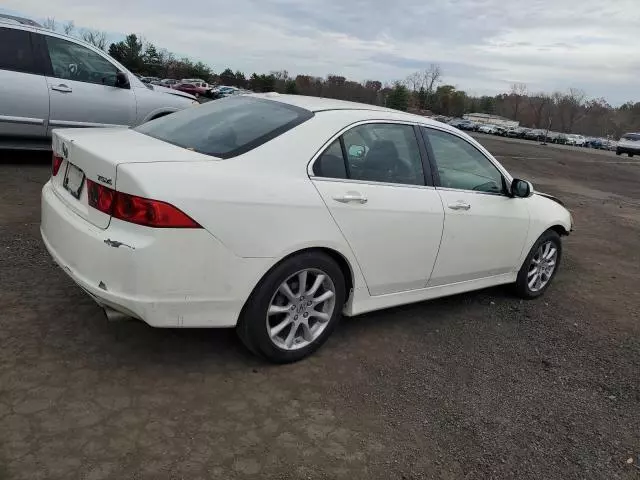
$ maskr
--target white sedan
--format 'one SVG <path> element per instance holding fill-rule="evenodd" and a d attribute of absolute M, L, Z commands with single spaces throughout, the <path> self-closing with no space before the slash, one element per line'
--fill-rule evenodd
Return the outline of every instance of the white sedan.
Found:
<path fill-rule="evenodd" d="M 231 97 L 188 109 L 129 130 L 115 129 L 55 130 L 52 175 L 42 190 L 42 237 L 49 252 L 62 269 L 106 311 L 109 318 L 133 317 L 156 327 L 235 327 L 248 349 L 274 362 L 291 362 L 309 355 L 328 338 L 342 314 L 347 316 L 501 284 L 514 284 L 517 294 L 530 299 L 543 293 L 556 274 L 562 253 L 561 237 L 572 230 L 571 214 L 554 198 L 534 192 L 530 183 L 514 178 L 477 142 L 456 128 L 421 117 L 368 105 L 318 98 L 270 94 Z"/>

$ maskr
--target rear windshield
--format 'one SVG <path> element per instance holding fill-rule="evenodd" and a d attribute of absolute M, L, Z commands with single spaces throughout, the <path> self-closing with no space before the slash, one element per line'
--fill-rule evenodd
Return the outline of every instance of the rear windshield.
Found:
<path fill-rule="evenodd" d="M 314 115 L 311 111 L 279 102 L 265 99 L 246 96 L 237 96 L 211 101 L 205 104 L 183 110 L 138 126 L 135 130 L 139 132 L 169 143 L 205 154 L 221 158 L 228 158 L 243 154 L 263 144 L 302 123 Z"/>
<path fill-rule="evenodd" d="M 640 141 L 640 133 L 627 133 L 629 134 L 625 134 L 622 138 L 626 140 Z"/>

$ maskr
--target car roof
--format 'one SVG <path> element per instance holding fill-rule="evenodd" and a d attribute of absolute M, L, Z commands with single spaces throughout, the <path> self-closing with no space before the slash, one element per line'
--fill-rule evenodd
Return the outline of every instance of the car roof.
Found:
<path fill-rule="evenodd" d="M 374 105 L 341 100 L 321 97 L 317 97 L 298 95 L 279 94 L 275 92 L 268 92 L 270 93 L 254 94 L 249 95 L 255 97 L 262 98 L 288 104 L 314 112 L 341 110 L 355 110 L 376 112 L 379 119 L 381 113 L 387 114 L 388 118 L 399 119 L 403 119 L 413 122 L 419 122 L 428 125 L 435 125 L 441 128 L 448 127 L 447 130 L 452 130 L 457 131 L 457 129 L 446 124 L 423 116 L 407 113 L 402 111 Z"/>

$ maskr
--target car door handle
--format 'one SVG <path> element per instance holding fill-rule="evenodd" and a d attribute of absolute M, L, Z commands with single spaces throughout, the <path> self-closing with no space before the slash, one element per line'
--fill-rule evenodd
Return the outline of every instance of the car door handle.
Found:
<path fill-rule="evenodd" d="M 332 197 L 334 200 L 341 203 L 357 203 L 364 204 L 368 201 L 367 198 L 358 193 L 350 193 L 352 192 L 339 196 Z"/>
<path fill-rule="evenodd" d="M 57 91 L 65 93 L 69 93 L 72 92 L 72 88 L 71 88 L 64 84 L 58 84 L 60 85 L 55 85 L 51 86 L 51 89 Z"/>
<path fill-rule="evenodd" d="M 460 201 L 458 202 L 449 204 L 447 208 L 454 210 L 469 210 L 471 207 L 471 205 L 467 203 Z"/>

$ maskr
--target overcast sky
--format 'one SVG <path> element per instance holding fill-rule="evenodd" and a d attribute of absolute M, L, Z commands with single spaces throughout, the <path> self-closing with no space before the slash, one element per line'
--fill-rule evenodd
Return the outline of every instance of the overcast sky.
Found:
<path fill-rule="evenodd" d="M 226 67 L 251 73 L 285 69 L 292 75 L 302 73 L 323 76 L 329 73 L 339 74 L 355 80 L 376 79 L 385 82 L 401 78 L 432 63 L 441 64 L 444 81 L 473 94 L 493 94 L 506 91 L 513 82 L 526 83 L 531 91 L 565 90 L 571 87 L 581 88 L 591 97 L 604 97 L 615 106 L 628 100 L 640 101 L 640 0 L 271 0 L 182 0 L 0 0 L 0 7 L 40 19 L 53 16 L 59 21 L 74 20 L 76 25 L 108 31 L 112 39 L 131 31 L 140 34 L 157 46 L 208 63 L 217 73 Z"/>

